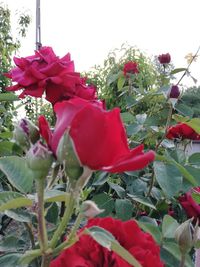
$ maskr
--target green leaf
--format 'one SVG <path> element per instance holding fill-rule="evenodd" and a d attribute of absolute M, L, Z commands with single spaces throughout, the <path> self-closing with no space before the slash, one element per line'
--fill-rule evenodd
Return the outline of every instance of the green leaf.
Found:
<path fill-rule="evenodd" d="M 128 220 L 132 218 L 133 206 L 130 200 L 126 199 L 117 199 L 115 202 L 115 209 L 117 217 L 123 220 L 124 221 Z"/>
<path fill-rule="evenodd" d="M 67 201 L 68 197 L 69 199 L 69 194 L 65 192 L 59 190 L 55 190 L 55 189 L 53 190 L 49 190 L 44 192 L 44 201 L 47 202 L 62 202 Z"/>
<path fill-rule="evenodd" d="M 15 236 L 7 236 L 1 240 L 0 245 L 0 251 L 3 252 L 16 252 L 17 250 L 18 244 L 17 246 L 18 240 L 19 239 Z"/>
<path fill-rule="evenodd" d="M 107 172 L 101 172 L 97 178 L 93 183 L 94 186 L 102 185 L 107 181 L 109 177 Z"/>
<path fill-rule="evenodd" d="M 22 222 L 31 222 L 32 218 L 31 214 L 29 214 L 31 213 L 22 209 L 18 209 L 14 210 L 10 209 L 12 210 L 6 210 L 4 213 L 9 217 L 15 220 L 15 221 Z"/>
<path fill-rule="evenodd" d="M 59 209 L 57 203 L 53 202 L 55 203 L 52 203 L 50 207 L 48 208 L 47 213 L 45 217 L 47 221 L 53 224 L 56 224 L 58 220 L 59 213 Z"/>
<path fill-rule="evenodd" d="M 160 162 L 155 161 L 154 164 L 154 170 L 156 179 L 160 186 L 163 191 L 167 197 L 171 198 L 172 197 L 178 193 L 182 186 L 182 176 L 177 168 L 174 166 Z"/>
<path fill-rule="evenodd" d="M 20 98 L 16 95 L 12 93 L 1 93 L 0 96 L 0 101 L 18 101 L 19 99 Z"/>
<path fill-rule="evenodd" d="M 109 232 L 103 228 L 102 228 L 98 226 L 94 226 L 86 229 L 86 233 L 89 233 L 95 241 L 96 241 L 101 245 L 104 247 L 108 248 L 109 250 L 111 247 L 111 242 L 114 241 L 115 241 L 115 237 Z"/>
<path fill-rule="evenodd" d="M 170 72 L 171 75 L 176 74 L 180 72 L 186 71 L 188 69 L 184 68 L 177 68 L 173 70 Z"/>
<path fill-rule="evenodd" d="M 189 121 L 186 121 L 185 123 L 195 130 L 199 135 L 200 133 L 200 118 L 194 118 Z"/>
<path fill-rule="evenodd" d="M 28 206 L 32 206 L 33 203 L 32 200 L 29 199 L 25 197 L 21 194 L 17 192 L 9 191 L 3 191 L 5 192 L 0 192 L 0 211 L 2 211 L 10 209 L 15 209 L 21 207 Z"/>
<path fill-rule="evenodd" d="M 184 117 L 178 114 L 175 114 L 172 116 L 175 121 L 178 122 L 183 122 L 184 123 L 189 120 L 189 117 Z"/>
<path fill-rule="evenodd" d="M 114 201 L 110 196 L 105 193 L 100 193 L 102 194 L 97 194 L 92 198 L 92 202 L 93 200 L 97 205 L 99 208 L 100 209 L 104 209 L 105 211 L 99 215 L 97 216 L 102 217 L 104 217 L 112 214 L 112 213 L 114 209 Z"/>
<path fill-rule="evenodd" d="M 119 76 L 119 73 L 115 74 L 108 76 L 107 81 L 107 85 L 110 86 L 113 82 L 117 80 Z"/>
<path fill-rule="evenodd" d="M 19 267 L 21 266 L 17 264 L 22 255 L 23 254 L 15 253 L 9 253 L 11 254 L 7 254 L 0 257 L 0 266 L 3 267 Z M 23 267 L 25 267 L 24 264 Z"/>
<path fill-rule="evenodd" d="M 161 244 L 162 240 L 162 235 L 160 231 L 158 226 L 154 224 L 146 222 L 138 221 L 137 222 L 142 229 L 146 232 L 150 233 L 154 238 L 158 244 Z"/>
<path fill-rule="evenodd" d="M 118 196 L 122 198 L 125 197 L 125 189 L 120 186 L 119 185 L 114 183 L 108 182 L 109 186 L 116 192 Z"/>
<path fill-rule="evenodd" d="M 14 152 L 22 153 L 22 151 L 19 146 L 14 143 L 13 143 L 9 141 L 3 141 L 1 142 L 0 143 L 0 157 L 6 156 L 10 156 L 14 154 L 14 153 L 17 154 Z"/>
<path fill-rule="evenodd" d="M 8 132 L 4 132 L 0 133 L 0 138 L 4 139 L 8 139 L 12 138 L 13 134 L 12 132 L 6 131 Z"/>
<path fill-rule="evenodd" d="M 177 103 L 175 106 L 175 110 L 176 110 L 184 116 L 187 116 L 192 117 L 194 113 L 192 108 L 191 108 L 188 106 L 181 103 Z"/>
<path fill-rule="evenodd" d="M 9 181 L 15 188 L 24 193 L 30 192 L 32 190 L 33 178 L 33 173 L 27 166 L 25 158 L 21 158 L 16 156 L 12 156 L 8 157 L 0 158 L 0 169 L 4 172 L 7 177 Z"/>
<path fill-rule="evenodd" d="M 131 113 L 127 112 L 124 112 L 120 114 L 122 119 L 124 123 L 128 123 L 129 122 L 134 121 L 134 117 Z"/>
<path fill-rule="evenodd" d="M 147 114 L 145 113 L 143 114 L 137 114 L 136 116 L 136 120 L 137 118 L 138 123 L 143 125 L 147 118 Z"/>
<path fill-rule="evenodd" d="M 175 234 L 175 232 L 177 228 L 179 225 L 179 223 L 172 217 L 168 215 L 165 215 L 163 219 L 162 226 L 162 231 L 163 237 L 168 238 L 174 238 Z"/>
<path fill-rule="evenodd" d="M 127 128 L 127 135 L 129 136 L 134 135 L 141 131 L 141 130 L 143 127 L 143 125 L 137 124 L 133 123 L 135 124 L 128 125 Z"/>
<path fill-rule="evenodd" d="M 200 167 L 200 153 L 195 153 L 193 154 L 189 157 L 188 162 L 193 165 L 199 165 Z"/>
<path fill-rule="evenodd" d="M 121 91 L 125 83 L 126 79 L 124 76 L 120 76 L 118 79 L 117 83 L 117 87 L 119 91 Z"/>
<path fill-rule="evenodd" d="M 163 247 L 166 251 L 167 251 L 176 259 L 180 262 L 181 258 L 181 253 L 177 244 L 172 242 L 164 242 Z M 193 264 L 189 255 L 186 255 L 186 258 L 185 267 L 194 267 L 194 264 Z"/>
<path fill-rule="evenodd" d="M 157 209 L 156 208 L 153 204 L 150 199 L 143 196 L 135 195 L 131 194 L 127 194 L 129 197 L 135 201 L 140 203 L 153 209 Z"/>
<path fill-rule="evenodd" d="M 196 203 L 200 204 L 200 193 L 194 190 L 192 193 L 192 197 Z"/>

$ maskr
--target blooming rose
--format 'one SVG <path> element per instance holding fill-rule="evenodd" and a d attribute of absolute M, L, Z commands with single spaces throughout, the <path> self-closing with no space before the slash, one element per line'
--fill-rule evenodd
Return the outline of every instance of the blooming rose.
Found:
<path fill-rule="evenodd" d="M 167 54 L 162 54 L 158 56 L 158 61 L 159 59 L 160 64 L 169 64 L 171 60 L 171 57 L 169 53 L 165 53 Z"/>
<path fill-rule="evenodd" d="M 200 135 L 196 133 L 194 129 L 191 128 L 191 127 L 184 123 L 179 123 L 179 124 L 172 126 L 168 129 L 166 137 L 169 139 L 181 139 L 200 140 Z"/>
<path fill-rule="evenodd" d="M 102 106 L 104 105 L 100 102 L 90 102 L 79 98 L 75 98 L 70 100 L 61 102 L 55 104 L 54 109 L 57 119 L 53 134 L 52 134 L 44 117 L 43 116 L 39 118 L 39 123 L 40 133 L 47 142 L 54 153 L 54 155 L 57 155 L 57 148 L 61 138 L 68 128 L 69 134 L 74 144 L 75 150 L 80 162 L 82 166 L 87 166 L 92 170 L 102 170 L 115 173 L 116 172 L 130 171 L 142 169 L 150 162 L 154 160 L 155 155 L 153 151 L 150 151 L 146 153 L 143 152 L 143 145 L 142 145 L 130 150 L 128 146 L 125 130 L 120 118 L 120 111 L 117 107 L 111 111 L 106 111 Z"/>
<path fill-rule="evenodd" d="M 14 61 L 17 67 L 14 68 L 8 73 L 4 75 L 11 79 L 18 84 L 6 88 L 10 91 L 15 91 L 20 89 L 24 89 L 20 96 L 18 96 L 22 98 L 26 95 L 37 97 L 41 97 L 45 91 L 46 95 L 46 99 L 53 104 L 64 99 L 68 99 L 72 97 L 77 96 L 90 100 L 95 98 L 95 88 L 90 87 L 88 88 L 85 82 L 85 80 L 80 77 L 80 74 L 74 71 L 74 65 L 73 61 L 71 61 L 69 53 L 61 58 L 57 57 L 51 47 L 43 47 L 39 50 L 35 51 L 35 55 L 24 58 L 20 58 L 14 57 Z"/>
<path fill-rule="evenodd" d="M 99 226 L 105 229 L 111 233 L 123 247 L 127 250 L 140 262 L 143 267 L 163 267 L 164 265 L 160 259 L 160 249 L 153 239 L 151 235 L 142 231 L 141 230 L 135 221 L 131 220 L 124 222 L 120 220 L 115 219 L 108 217 L 106 218 L 100 218 L 90 219 L 87 224 L 84 228 L 88 228 L 94 226 Z M 88 235 L 82 235 L 77 243 L 68 249 L 64 250 L 58 257 L 51 262 L 50 267 L 117 267 L 131 267 L 131 265 L 124 260 L 114 252 L 108 250 L 100 245 Z M 82 229 L 80 232 L 84 231 Z"/>
<path fill-rule="evenodd" d="M 172 85 L 170 89 L 169 93 L 168 97 L 169 95 L 169 98 L 173 98 L 177 99 L 179 97 L 180 93 L 179 87 L 176 85 Z"/>
<path fill-rule="evenodd" d="M 192 198 L 191 191 L 190 191 L 185 194 L 181 196 L 178 198 L 179 202 L 185 211 L 188 217 L 189 218 L 195 217 L 193 218 L 198 219 L 200 219 L 200 205 L 196 203 L 194 199 Z M 200 193 L 200 187 L 196 187 L 194 190 L 199 193 Z"/>
<path fill-rule="evenodd" d="M 124 76 L 127 76 L 127 73 L 135 74 L 139 73 L 138 64 L 136 62 L 130 61 L 125 64 L 124 65 L 123 70 Z"/>

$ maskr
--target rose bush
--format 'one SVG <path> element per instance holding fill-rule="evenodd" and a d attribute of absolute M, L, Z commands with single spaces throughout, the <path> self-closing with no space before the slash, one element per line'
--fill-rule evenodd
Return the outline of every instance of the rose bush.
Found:
<path fill-rule="evenodd" d="M 142 145 L 130 150 L 128 146 L 125 130 L 120 118 L 120 111 L 117 107 L 111 111 L 107 111 L 102 107 L 102 103 L 97 101 L 92 103 L 79 98 L 69 100 L 58 103 L 54 106 L 54 110 L 57 116 L 57 119 L 54 131 L 51 133 L 47 122 L 43 116 L 39 118 L 39 126 L 41 134 L 56 156 L 58 152 L 57 149 L 59 142 L 66 130 L 69 130 L 69 134 L 73 141 L 76 153 L 80 161 L 82 166 L 87 166 L 93 170 L 102 170 L 110 172 L 119 172 L 136 170 L 144 168 L 148 164 L 153 161 L 155 156 L 153 151 L 143 152 L 143 145 Z"/>
<path fill-rule="evenodd" d="M 163 267 L 164 265 L 160 259 L 160 251 L 159 247 L 155 242 L 150 234 L 143 232 L 139 227 L 135 221 L 131 220 L 124 222 L 120 220 L 115 219 L 109 217 L 105 218 L 90 219 L 87 224 L 79 233 L 80 234 L 85 228 L 89 228 L 93 226 L 98 226 L 103 228 L 109 231 L 117 240 L 121 245 L 125 248 L 141 263 L 142 267 Z M 114 252 L 111 251 L 106 248 L 104 248 L 100 245 L 88 235 L 82 235 L 77 243 L 68 249 L 63 251 L 58 257 L 51 262 L 50 267 L 119 267 L 127 267 L 132 266 L 124 260 Z"/>
<path fill-rule="evenodd" d="M 70 53 L 61 58 L 57 57 L 51 47 L 43 47 L 39 50 L 35 51 L 35 55 L 29 56 L 24 58 L 20 58 L 14 57 L 14 61 L 17 66 L 9 72 L 4 75 L 11 79 L 18 84 L 6 88 L 10 91 L 24 90 L 19 97 L 23 98 L 27 95 L 37 97 L 41 97 L 45 91 L 47 100 L 53 104 L 59 101 L 64 99 L 68 99 L 72 97 L 77 96 L 87 99 L 92 99 L 96 98 L 96 90 L 94 87 L 86 85 L 85 79 L 81 78 L 79 73 L 75 72 L 74 66 L 74 62 L 70 58 Z"/>
<path fill-rule="evenodd" d="M 187 197 L 187 191 L 198 185 L 199 155 L 189 156 L 183 151 L 179 151 L 173 143 L 166 140 L 166 136 L 172 139 L 197 138 L 198 134 L 186 124 L 194 125 L 199 134 L 199 119 L 183 118 L 184 107 L 180 105 L 179 86 L 181 79 L 174 85 L 169 81 L 178 72 L 185 71 L 181 78 L 188 72 L 188 68 L 173 69 L 173 65 L 166 66 L 170 60 L 168 55 L 150 65 L 148 58 L 128 49 L 128 54 L 118 62 L 111 56 L 102 79 L 106 76 L 106 91 L 100 84 L 98 92 L 103 92 L 102 99 L 108 93 L 114 101 L 110 108 L 123 102 L 121 115 L 119 107 L 108 111 L 105 106 L 108 102 L 97 98 L 96 89 L 87 84 L 87 80 L 74 71 L 74 66 L 69 55 L 59 59 L 50 47 L 43 47 L 31 57 L 15 59 L 17 66 L 7 74 L 17 84 L 7 90 L 14 91 L 22 88 L 21 98 L 27 95 L 41 97 L 45 92 L 47 100 L 51 102 L 50 108 L 57 118 L 56 123 L 53 119 L 50 126 L 44 115 L 39 117 L 39 125 L 33 127 L 24 119 L 15 126 L 14 137 L 17 144 L 12 140 L 8 142 L 8 133 L 1 133 L 1 138 L 5 138 L 0 147 L 1 156 L 0 161 L 1 176 L 6 182 L 5 192 L 0 192 L 0 211 L 5 211 L 4 215 L 15 219 L 17 225 L 17 220 L 24 222 L 30 236 L 25 241 L 12 236 L 0 242 L 0 248 L 8 248 L 0 258 L 0 265 L 5 263 L 9 266 L 34 265 L 44 267 L 55 266 L 83 266 L 87 267 L 98 266 L 136 266 L 148 267 L 164 267 L 159 255 L 168 267 L 183 265 L 192 267 L 191 257 L 182 253 L 180 240 L 175 241 L 174 232 L 185 219 L 185 214 L 180 212 L 181 197 Z M 86 219 L 94 216 L 109 217 L 104 219 L 91 219 L 83 229 L 77 231 Z M 188 122 L 167 128 L 174 123 L 173 119 Z M 157 245 L 151 236 L 140 229 L 133 218 L 137 220 L 139 225 L 144 231 L 151 232 L 157 243 Z M 14 244 L 23 244 L 23 248 L 11 245 L 13 252 L 8 245 L 14 240 Z M 32 131 L 36 134 L 36 140 L 32 140 Z M 106 230 L 111 232 L 119 243 L 115 242 L 113 237 Z M 144 168 L 155 159 L 150 167 Z M 156 108 L 148 108 L 156 103 Z M 180 236 L 186 236 L 181 231 Z M 143 143 L 147 149 L 145 153 Z M 23 233 L 19 225 L 20 234 Z M 156 69 L 152 64 L 157 64 Z M 63 239 L 67 231 L 67 237 Z M 170 99 L 176 97 L 175 101 Z M 9 93 L 9 97 L 14 95 Z M 125 127 L 128 135 L 127 139 Z"/>

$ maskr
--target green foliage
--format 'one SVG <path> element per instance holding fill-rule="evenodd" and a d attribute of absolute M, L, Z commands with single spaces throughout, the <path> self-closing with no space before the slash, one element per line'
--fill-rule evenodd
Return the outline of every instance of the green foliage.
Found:
<path fill-rule="evenodd" d="M 189 88 L 185 91 L 184 92 L 181 98 L 181 102 L 185 104 L 184 105 L 188 106 L 193 112 L 193 117 L 200 117 L 200 87 L 198 87 L 194 86 L 196 87 L 191 87 Z"/>
<path fill-rule="evenodd" d="M 14 55 L 20 47 L 20 39 L 15 39 L 12 34 L 11 20 L 11 16 L 10 11 L 6 6 L 5 8 L 1 2 L 0 5 L 0 99 L 2 99 L 0 105 L 0 129 L 2 130 L 6 128 L 12 128 L 11 122 L 14 111 L 15 113 L 14 107 L 12 101 L 17 99 L 11 94 L 7 94 L 5 88 L 11 84 L 6 77 L 2 74 L 9 71 L 12 65 L 12 59 Z M 19 34 L 23 37 L 27 36 L 26 35 L 27 28 L 30 22 L 30 16 L 21 12 L 19 15 L 18 27 L 19 25 Z"/>
<path fill-rule="evenodd" d="M 102 98 L 106 100 L 106 104 L 109 110 L 110 109 L 116 106 L 120 107 L 123 112 L 126 107 L 126 98 L 129 96 L 128 81 L 123 75 L 123 65 L 129 61 L 134 61 L 138 63 L 139 67 L 139 74 L 135 75 L 133 84 L 132 89 L 135 93 L 144 94 L 154 89 L 156 81 L 157 73 L 150 59 L 143 53 L 137 48 L 126 45 L 122 45 L 121 48 L 111 51 L 108 56 L 104 61 L 103 67 L 99 66 L 95 66 L 90 72 L 86 73 L 89 82 L 95 84 L 98 90 L 98 95 Z"/>

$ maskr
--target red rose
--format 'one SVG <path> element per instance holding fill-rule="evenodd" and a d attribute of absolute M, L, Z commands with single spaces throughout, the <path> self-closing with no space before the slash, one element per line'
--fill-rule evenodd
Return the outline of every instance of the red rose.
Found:
<path fill-rule="evenodd" d="M 142 231 L 141 230 L 135 221 L 131 220 L 124 222 L 120 220 L 115 219 L 108 217 L 106 218 L 97 218 L 89 220 L 87 224 L 80 232 L 82 232 L 84 228 L 88 228 L 94 226 L 99 226 L 107 230 L 112 233 L 119 243 L 126 249 L 140 262 L 143 267 L 163 267 L 164 265 L 160 259 L 160 249 L 153 239 L 151 235 Z M 58 257 L 51 262 L 50 267 L 80 267 L 78 266 L 87 267 L 127 267 L 132 266 L 124 260 L 114 252 L 108 250 L 100 245 L 88 235 L 82 235 L 77 243 L 68 249 L 64 250 Z"/>
<path fill-rule="evenodd" d="M 138 64 L 136 62 L 130 61 L 125 64 L 124 65 L 123 72 L 125 77 L 126 75 L 127 77 L 127 73 L 135 74 L 139 73 Z"/>
<path fill-rule="evenodd" d="M 167 54 L 162 54 L 158 56 L 158 61 L 159 59 L 160 64 L 169 64 L 171 60 L 171 57 L 169 53 L 165 53 Z"/>
<path fill-rule="evenodd" d="M 90 102 L 79 98 L 75 98 L 70 100 L 61 102 L 55 104 L 54 109 L 57 119 L 54 131 L 51 138 L 49 135 L 49 129 L 47 129 L 44 116 L 39 118 L 39 126 L 41 134 L 47 142 L 56 156 L 57 152 L 57 149 L 59 141 L 67 129 L 69 129 L 69 134 L 73 141 L 76 152 L 82 165 L 88 167 L 93 170 L 102 170 L 115 173 L 115 172 L 132 171 L 142 169 L 149 163 L 154 160 L 155 155 L 153 151 L 150 151 L 146 153 L 143 152 L 143 144 L 131 150 L 129 149 L 125 130 L 120 117 L 120 111 L 117 107 L 111 111 L 107 111 L 102 107 L 104 103 L 98 102 Z"/>
<path fill-rule="evenodd" d="M 41 97 L 45 91 L 47 100 L 53 104 L 64 99 L 68 99 L 77 95 L 86 99 L 94 99 L 96 90 L 90 87 L 88 89 L 83 79 L 81 79 L 80 74 L 74 71 L 74 65 L 73 61 L 71 61 L 69 53 L 62 58 L 57 57 L 53 51 L 51 47 L 42 47 L 41 49 L 35 52 L 35 55 L 24 58 L 18 58 L 14 57 L 14 62 L 18 66 L 14 68 L 8 73 L 4 75 L 11 79 L 18 84 L 6 88 L 10 91 L 15 91 L 20 89 L 24 89 L 20 96 L 18 96 L 22 98 L 26 95 L 37 97 Z"/>
<path fill-rule="evenodd" d="M 168 129 L 166 137 L 169 139 L 182 139 L 196 140 L 200 140 L 200 135 L 195 132 L 191 127 L 184 123 L 179 123 L 179 124 L 172 126 Z"/>
<path fill-rule="evenodd" d="M 190 191 L 185 194 L 179 197 L 178 199 L 181 205 L 184 209 L 188 217 L 189 218 L 195 217 L 193 218 L 198 219 L 200 219 L 200 205 L 196 203 L 192 197 L 191 193 L 193 193 Z M 194 189 L 194 190 L 200 193 L 200 187 L 198 187 Z"/>

